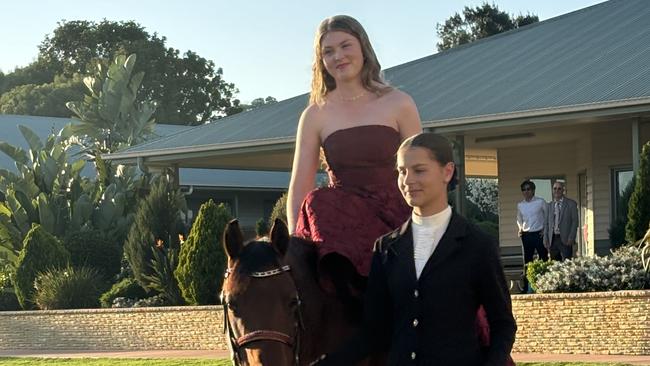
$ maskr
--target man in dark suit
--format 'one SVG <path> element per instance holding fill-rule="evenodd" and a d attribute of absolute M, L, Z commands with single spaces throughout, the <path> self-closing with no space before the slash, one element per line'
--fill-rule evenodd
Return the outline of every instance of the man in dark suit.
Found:
<path fill-rule="evenodd" d="M 576 201 L 570 199 L 565 196 L 566 187 L 564 181 L 556 181 L 553 185 L 553 200 L 547 204 L 547 214 L 546 227 L 544 231 L 544 244 L 549 250 L 551 259 L 561 261 L 572 257 L 577 233 L 578 223 L 578 213 Z"/>
<path fill-rule="evenodd" d="M 397 154 L 398 185 L 407 203 L 414 208 L 412 218 L 396 230 L 378 239 L 375 245 L 364 308 L 363 331 L 337 352 L 323 356 L 318 365 L 352 365 L 371 352 L 389 350 L 388 365 L 440 365 L 469 366 L 484 365 L 503 366 L 510 362 L 508 356 L 514 342 L 516 326 L 512 313 L 510 297 L 501 265 L 498 247 L 494 240 L 460 215 L 453 213 L 448 204 L 447 190 L 455 187 L 455 167 L 450 143 L 443 137 L 428 132 L 406 139 Z M 490 342 L 488 346 L 481 345 L 476 326 L 478 309 L 482 304 L 486 312 L 490 330 Z"/>

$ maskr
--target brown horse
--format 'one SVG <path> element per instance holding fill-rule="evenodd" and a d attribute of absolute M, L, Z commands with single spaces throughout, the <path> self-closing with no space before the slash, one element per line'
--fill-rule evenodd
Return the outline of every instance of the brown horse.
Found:
<path fill-rule="evenodd" d="M 306 366 L 320 355 L 333 350 L 356 330 L 359 324 L 353 324 L 345 315 L 344 305 L 335 297 L 324 293 L 319 286 L 316 269 L 317 259 L 316 249 L 312 243 L 289 236 L 286 225 L 280 220 L 276 220 L 270 233 L 270 242 L 253 241 L 245 244 L 237 221 L 233 220 L 228 224 L 224 234 L 224 245 L 228 258 L 228 267 L 223 287 L 224 321 L 232 352 L 235 365 Z"/>

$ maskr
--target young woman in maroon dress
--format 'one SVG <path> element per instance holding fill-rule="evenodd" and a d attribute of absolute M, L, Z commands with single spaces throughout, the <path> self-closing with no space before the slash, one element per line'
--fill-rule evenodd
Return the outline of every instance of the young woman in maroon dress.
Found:
<path fill-rule="evenodd" d="M 373 244 L 376 238 L 394 229 L 410 215 L 410 209 L 401 198 L 396 183 L 395 154 L 402 140 L 421 132 L 420 119 L 415 104 L 409 95 L 388 85 L 382 78 L 380 66 L 366 33 L 358 21 L 348 16 L 339 15 L 324 20 L 319 27 L 315 39 L 312 84 L 310 103 L 303 112 L 299 122 L 291 181 L 288 194 L 287 213 L 289 231 L 296 236 L 313 241 L 319 248 L 319 272 L 326 290 L 335 291 L 345 300 L 359 299 L 365 287 L 365 279 L 369 272 Z M 320 164 L 321 148 L 330 180 L 328 186 L 314 189 L 316 173 Z"/>

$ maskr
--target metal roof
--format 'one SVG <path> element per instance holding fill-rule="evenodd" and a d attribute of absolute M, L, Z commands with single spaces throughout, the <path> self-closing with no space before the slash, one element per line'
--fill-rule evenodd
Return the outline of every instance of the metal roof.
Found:
<path fill-rule="evenodd" d="M 280 190 L 287 189 L 289 182 L 289 174 L 284 172 L 246 171 L 210 169 L 180 169 L 179 172 L 181 185 L 187 185 L 234 188 L 273 189 Z M 56 133 L 67 124 L 76 120 L 67 118 L 15 115 L 0 115 L 0 141 L 5 141 L 15 146 L 25 149 L 29 149 L 28 145 L 17 126 L 22 125 L 29 127 L 44 141 L 51 132 Z M 159 136 L 165 136 L 192 128 L 187 126 L 156 124 L 154 133 Z M 15 172 L 17 171 L 13 159 L 0 151 L 0 167 Z M 94 169 L 89 163 L 81 174 L 87 176 L 96 176 Z"/>
<path fill-rule="evenodd" d="M 543 116 L 554 116 L 578 112 L 605 111 L 603 115 L 621 113 L 626 108 L 644 112 L 650 111 L 650 0 L 611 0 L 606 2 L 445 51 L 385 70 L 386 79 L 393 85 L 410 94 L 415 100 L 425 127 L 466 126 L 502 120 L 514 120 Z M 214 157 L 219 150 L 234 154 L 245 148 L 255 147 L 261 150 L 291 149 L 294 142 L 299 115 L 307 104 L 307 94 L 222 119 L 133 147 L 106 157 L 128 162 L 139 156 L 165 161 L 165 155 L 175 155 L 175 163 L 200 157 Z"/>

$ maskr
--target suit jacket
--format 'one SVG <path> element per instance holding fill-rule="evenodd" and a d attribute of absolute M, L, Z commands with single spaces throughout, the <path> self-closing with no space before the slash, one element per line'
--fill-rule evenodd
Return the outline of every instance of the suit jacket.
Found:
<path fill-rule="evenodd" d="M 417 280 L 415 271 L 411 225 L 409 220 L 400 228 L 380 238 L 375 244 L 365 303 L 363 332 L 338 352 L 328 355 L 323 365 L 352 365 L 370 352 L 389 350 L 389 365 L 443 365 L 466 366 L 487 365 L 504 366 L 514 342 L 516 326 L 512 313 L 510 297 L 502 269 L 498 247 L 491 238 L 461 216 L 454 213 L 446 231 Z M 480 303 L 484 306 L 489 320 L 491 341 L 488 349 L 481 349 L 475 323 Z"/>
<path fill-rule="evenodd" d="M 578 215 L 577 202 L 564 196 L 560 208 L 559 228 L 561 241 L 565 246 L 570 241 L 575 242 L 578 225 Z M 544 240 L 549 246 L 552 242 L 552 238 L 554 233 L 554 201 L 552 201 L 547 204 L 547 212 L 546 227 L 544 231 Z"/>

